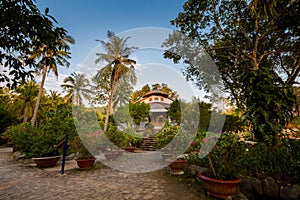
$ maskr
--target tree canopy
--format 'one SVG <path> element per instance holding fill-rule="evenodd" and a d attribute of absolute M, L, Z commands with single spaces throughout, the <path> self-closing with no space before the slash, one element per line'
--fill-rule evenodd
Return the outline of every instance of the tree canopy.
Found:
<path fill-rule="evenodd" d="M 300 4 L 299 0 L 277 0 L 265 1 L 255 0 L 249 1 L 245 0 L 237 1 L 207 0 L 202 1 L 192 0 L 188 0 L 183 7 L 184 11 L 179 13 L 177 18 L 171 22 L 178 27 L 182 33 L 195 43 L 177 42 L 183 40 L 180 34 L 172 34 L 163 46 L 169 47 L 173 51 L 166 51 L 165 57 L 170 58 L 177 62 L 183 58 L 188 65 L 185 70 L 188 79 L 195 81 L 198 86 L 203 88 L 209 90 L 205 79 L 214 78 L 212 74 L 207 74 L 205 70 L 201 71 L 203 67 L 203 62 L 193 62 L 197 57 L 203 60 L 204 50 L 212 59 L 216 64 L 220 73 L 225 86 L 226 91 L 230 93 L 230 97 L 235 103 L 237 107 L 246 111 L 246 115 L 252 122 L 257 121 L 265 121 L 263 126 L 256 124 L 255 132 L 257 136 L 266 132 L 278 133 L 278 128 L 265 126 L 265 123 L 275 123 L 282 128 L 291 118 L 294 105 L 292 89 L 291 85 L 299 85 L 298 80 L 300 69 L 300 31 L 299 10 Z M 261 79 L 260 84 L 268 85 L 263 88 L 254 87 L 253 82 Z M 277 112 L 283 109 L 286 110 L 279 115 L 265 115 L 269 112 Z M 255 109 L 252 105 L 256 102 Z M 272 94 L 271 91 L 278 91 Z M 194 50 L 198 47 L 198 51 Z M 260 110 L 263 112 L 256 112 Z"/>
<path fill-rule="evenodd" d="M 102 52 L 96 53 L 97 57 L 95 61 L 96 64 L 101 61 L 105 61 L 105 66 L 100 69 L 97 73 L 93 79 L 94 83 L 99 84 L 96 87 L 99 91 L 96 98 L 98 100 L 103 101 L 103 97 L 106 97 L 107 103 L 107 108 L 105 121 L 104 128 L 104 132 L 107 132 L 108 122 L 109 116 L 113 110 L 113 106 L 122 104 L 124 99 L 123 97 L 127 98 L 128 92 L 132 90 L 132 85 L 136 84 L 136 76 L 134 70 L 135 60 L 129 59 L 129 55 L 138 47 L 127 47 L 127 41 L 130 37 L 119 37 L 109 30 L 107 33 L 108 41 L 96 40 L 99 41 L 106 51 L 105 53 Z M 102 94 L 103 92 L 108 94 Z"/>
<path fill-rule="evenodd" d="M 19 81 L 27 79 L 29 77 L 33 78 L 33 74 L 39 62 L 29 57 L 33 47 L 38 48 L 44 46 L 55 46 L 53 38 L 61 38 L 65 36 L 67 32 L 64 28 L 55 26 L 57 22 L 53 16 L 48 15 L 49 10 L 48 7 L 43 15 L 35 4 L 35 0 L 3 0 L 0 4 L 0 33 L 1 37 L 0 44 L 0 67 L 2 68 L 0 72 L 0 82 L 6 82 L 6 86 L 16 86 Z"/>

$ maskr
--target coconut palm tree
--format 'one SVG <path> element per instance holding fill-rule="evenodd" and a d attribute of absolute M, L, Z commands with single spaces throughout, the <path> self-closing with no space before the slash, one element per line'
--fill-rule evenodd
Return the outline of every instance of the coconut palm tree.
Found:
<path fill-rule="evenodd" d="M 36 83 L 32 81 L 28 81 L 23 83 L 16 88 L 15 89 L 13 93 L 12 92 L 11 107 L 12 111 L 18 112 L 18 117 L 19 119 L 23 119 L 23 122 L 26 122 L 32 117 L 35 103 L 36 103 L 37 95 L 39 91 L 39 87 Z"/>
<path fill-rule="evenodd" d="M 127 41 L 130 37 L 123 37 L 121 38 L 117 36 L 112 32 L 108 30 L 107 36 L 110 40 L 106 42 L 104 41 L 98 40 L 105 49 L 107 53 L 97 53 L 98 58 L 95 60 L 96 64 L 103 60 L 106 64 L 95 76 L 100 78 L 104 74 L 111 73 L 109 85 L 109 93 L 107 103 L 106 116 L 104 126 L 104 132 L 106 132 L 108 124 L 108 119 L 112 109 L 112 105 L 113 97 L 116 91 L 118 83 L 120 79 L 125 78 L 132 84 L 135 84 L 136 80 L 134 70 L 134 65 L 137 62 L 129 58 L 129 56 L 133 51 L 138 48 L 134 47 L 127 47 Z M 127 73 L 127 77 L 126 76 Z"/>
<path fill-rule="evenodd" d="M 56 91 L 50 90 L 50 92 L 47 96 L 47 101 L 46 103 L 48 108 L 49 106 L 49 110 L 56 107 L 58 105 L 62 103 L 63 102 L 63 98 L 62 98 L 60 93 L 57 92 L 59 91 Z"/>
<path fill-rule="evenodd" d="M 40 87 L 33 115 L 31 122 L 31 125 L 34 126 L 36 121 L 38 111 L 41 99 L 41 95 L 43 90 L 44 85 L 46 76 L 52 70 L 56 77 L 58 77 L 58 73 L 57 66 L 58 65 L 69 67 L 70 63 L 66 60 L 70 58 L 70 51 L 69 53 L 70 48 L 68 44 L 74 44 L 74 40 L 71 36 L 66 36 L 64 31 L 62 32 L 61 28 L 56 28 L 52 34 L 49 34 L 49 37 L 52 37 L 52 40 L 48 38 L 47 41 L 52 41 L 45 44 L 41 43 L 41 45 L 34 47 L 31 52 L 30 59 L 34 60 L 38 60 L 38 70 L 42 70 L 42 80 L 40 84 Z"/>
<path fill-rule="evenodd" d="M 64 79 L 64 83 L 66 84 L 62 84 L 61 87 L 68 92 L 66 96 L 64 97 L 67 99 L 73 98 L 73 100 L 77 106 L 81 105 L 82 103 L 83 98 L 87 99 L 88 101 L 90 98 L 90 94 L 93 92 L 88 88 L 90 85 L 89 80 L 87 79 L 85 74 L 75 73 L 75 72 L 71 74 L 71 75 Z"/>

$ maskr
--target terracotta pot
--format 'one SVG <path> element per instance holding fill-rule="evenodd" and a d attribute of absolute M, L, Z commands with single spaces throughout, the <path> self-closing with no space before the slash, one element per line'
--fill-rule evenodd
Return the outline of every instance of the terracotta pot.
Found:
<path fill-rule="evenodd" d="M 93 166 L 96 159 L 97 158 L 91 158 L 87 159 L 76 159 L 77 164 L 80 169 L 89 169 L 93 167 L 91 166 Z"/>
<path fill-rule="evenodd" d="M 205 190 L 206 190 L 208 195 L 211 196 L 219 198 L 232 198 L 232 196 L 236 191 L 237 187 L 241 180 L 240 179 L 230 180 L 221 180 L 210 178 L 207 177 L 200 173 L 198 173 L 197 177 L 201 178 L 204 185 Z"/>
<path fill-rule="evenodd" d="M 173 155 L 174 154 L 164 153 L 162 154 L 161 155 L 164 160 L 166 160 L 171 159 Z"/>
<path fill-rule="evenodd" d="M 119 154 L 118 152 L 106 152 L 108 153 L 104 153 L 105 158 L 108 160 L 112 160 L 116 158 Z"/>
<path fill-rule="evenodd" d="M 107 146 L 101 146 L 99 147 L 99 151 L 101 151 L 103 153 L 107 151 L 106 148 L 107 150 Z"/>
<path fill-rule="evenodd" d="M 53 156 L 49 157 L 45 157 L 37 158 L 33 158 L 34 162 L 36 163 L 37 167 L 52 167 L 56 165 L 59 160 L 60 160 L 61 156 Z"/>
<path fill-rule="evenodd" d="M 119 156 L 123 155 L 124 151 L 125 150 L 118 150 L 117 152 L 116 150 L 117 156 Z"/>
<path fill-rule="evenodd" d="M 180 175 L 184 174 L 184 168 L 185 168 L 187 164 L 187 160 L 180 160 L 178 159 L 176 160 L 169 165 L 170 169 L 170 174 L 175 175 Z"/>
<path fill-rule="evenodd" d="M 134 152 L 136 149 L 136 147 L 125 147 L 125 151 L 130 152 Z"/>

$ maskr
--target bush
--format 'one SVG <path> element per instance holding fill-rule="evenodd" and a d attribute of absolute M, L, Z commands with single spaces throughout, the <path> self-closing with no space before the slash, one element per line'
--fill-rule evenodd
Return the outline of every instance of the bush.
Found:
<path fill-rule="evenodd" d="M 106 135 L 111 142 L 115 145 L 121 148 L 124 148 L 129 146 L 133 146 L 138 147 L 140 146 L 142 142 L 142 138 L 135 132 L 128 132 L 128 130 L 122 131 L 117 131 L 114 129 L 109 129 L 106 134 Z"/>
<path fill-rule="evenodd" d="M 28 123 L 23 123 L 18 125 L 10 127 L 6 133 L 5 133 L 9 139 L 9 141 L 13 146 L 14 144 L 15 149 L 23 153 L 24 153 L 27 158 L 36 157 L 51 156 L 58 155 L 58 152 L 54 149 L 54 145 L 57 144 L 58 140 L 54 139 L 57 138 L 52 134 L 48 134 L 44 132 L 40 129 L 33 127 Z"/>
<path fill-rule="evenodd" d="M 260 142 L 254 145 L 247 144 L 239 140 L 238 134 L 234 133 L 223 133 L 221 138 L 219 138 L 216 144 L 210 152 L 209 155 L 201 159 L 198 157 L 198 153 L 203 144 L 203 134 L 198 134 L 189 149 L 189 156 L 188 163 L 193 164 L 211 169 L 209 158 L 212 161 L 215 172 L 219 175 L 219 178 L 232 178 L 238 176 L 251 176 L 260 179 L 272 177 L 278 181 L 282 185 L 289 183 L 296 184 L 300 184 L 300 141 L 295 139 L 282 139 L 280 144 L 276 146 L 270 146 L 268 143 Z M 205 142 L 209 142 L 209 139 L 205 138 Z"/>
<path fill-rule="evenodd" d="M 69 140 L 71 141 L 75 139 L 77 135 L 72 114 L 72 106 L 65 104 L 59 106 L 53 111 L 46 112 L 44 119 L 38 128 L 34 127 L 27 123 L 24 123 L 10 127 L 5 134 L 8 138 L 10 143 L 15 146 L 17 150 L 23 153 L 28 157 L 39 157 L 56 155 L 59 153 L 55 150 L 54 145 L 59 144 L 65 137 L 66 133 L 70 134 L 69 135 Z"/>
<path fill-rule="evenodd" d="M 168 144 L 170 143 L 177 133 L 179 128 L 179 126 L 166 126 L 160 130 L 155 136 L 156 140 L 157 138 L 158 144 L 157 142 L 158 148 L 162 148 Z"/>
<path fill-rule="evenodd" d="M 242 166 L 241 165 L 241 161 L 244 154 L 244 145 L 239 142 L 237 134 L 230 132 L 224 132 L 221 136 L 206 157 L 196 159 L 193 157 L 195 163 L 196 162 L 201 166 L 207 167 L 211 173 L 208 175 L 218 179 L 229 180 L 235 179 L 239 177 Z M 211 133 L 207 133 L 209 137 L 204 138 L 203 142 L 208 143 L 213 142 L 219 135 Z"/>
<path fill-rule="evenodd" d="M 283 184 L 287 183 L 291 183 L 300 184 L 300 142 L 297 140 L 284 140 L 280 145 L 276 146 L 269 146 L 262 142 L 255 145 L 248 145 L 247 148 L 246 154 L 243 159 L 243 163 L 242 164 L 244 169 L 242 173 L 245 175 L 252 176 L 259 178 L 265 178 L 269 176 L 274 178 Z"/>

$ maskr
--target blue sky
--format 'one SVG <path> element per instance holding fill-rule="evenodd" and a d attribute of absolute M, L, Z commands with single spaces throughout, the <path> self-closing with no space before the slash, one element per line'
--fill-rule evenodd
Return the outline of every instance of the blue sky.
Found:
<path fill-rule="evenodd" d="M 107 40 L 106 34 L 108 30 L 112 31 L 118 34 L 129 30 L 147 27 L 156 27 L 170 30 L 177 28 L 170 24 L 170 20 L 175 19 L 182 8 L 185 0 L 126 0 L 80 0 L 76 1 L 72 0 L 46 0 L 48 1 L 37 0 L 37 4 L 42 13 L 48 6 L 50 15 L 54 16 L 58 22 L 58 26 L 64 27 L 75 40 L 75 45 L 71 46 L 72 59 L 70 59 L 71 67 L 67 69 L 63 67 L 59 67 L 59 76 L 58 81 L 51 73 L 47 78 L 45 86 L 47 90 L 56 90 L 61 91 L 60 85 L 65 77 L 69 75 L 73 72 L 78 72 L 87 73 L 83 70 L 87 59 L 90 59 L 91 54 L 95 54 L 95 48 L 99 47 L 99 43 L 95 41 L 96 39 Z M 169 68 L 176 68 L 177 70 L 181 67 L 173 65 L 171 61 L 164 61 L 161 56 L 157 56 L 157 51 L 149 51 L 141 51 L 133 55 L 133 58 L 138 60 L 139 63 L 145 64 L 142 59 L 147 60 L 152 59 L 157 61 L 159 66 L 165 65 L 166 71 Z M 157 71 L 149 72 L 149 69 L 145 69 L 148 73 L 153 75 L 153 79 L 152 83 L 159 82 L 164 79 L 172 79 L 167 71 L 164 73 L 157 73 Z M 175 90 L 181 90 L 173 87 L 172 83 L 165 82 Z M 183 88 L 182 91 L 190 91 L 190 88 Z M 146 35 L 144 39 L 146 41 L 148 39 Z M 179 78 L 181 82 L 185 79 Z M 141 81 L 140 84 L 145 82 Z"/>
<path fill-rule="evenodd" d="M 76 44 L 72 46 L 72 57 L 71 62 L 73 66 L 81 63 L 94 47 L 99 44 L 94 40 L 97 39 L 105 40 L 107 29 L 117 33 L 136 28 L 147 27 L 159 27 L 173 29 L 176 27 L 170 25 L 170 20 L 175 19 L 178 13 L 180 12 L 185 1 L 181 0 L 100 0 L 48 0 L 46 1 L 38 0 L 37 3 L 42 12 L 47 7 L 50 9 L 49 14 L 53 15 L 57 20 L 59 26 L 63 26 L 68 31 L 69 35 L 74 36 Z"/>

